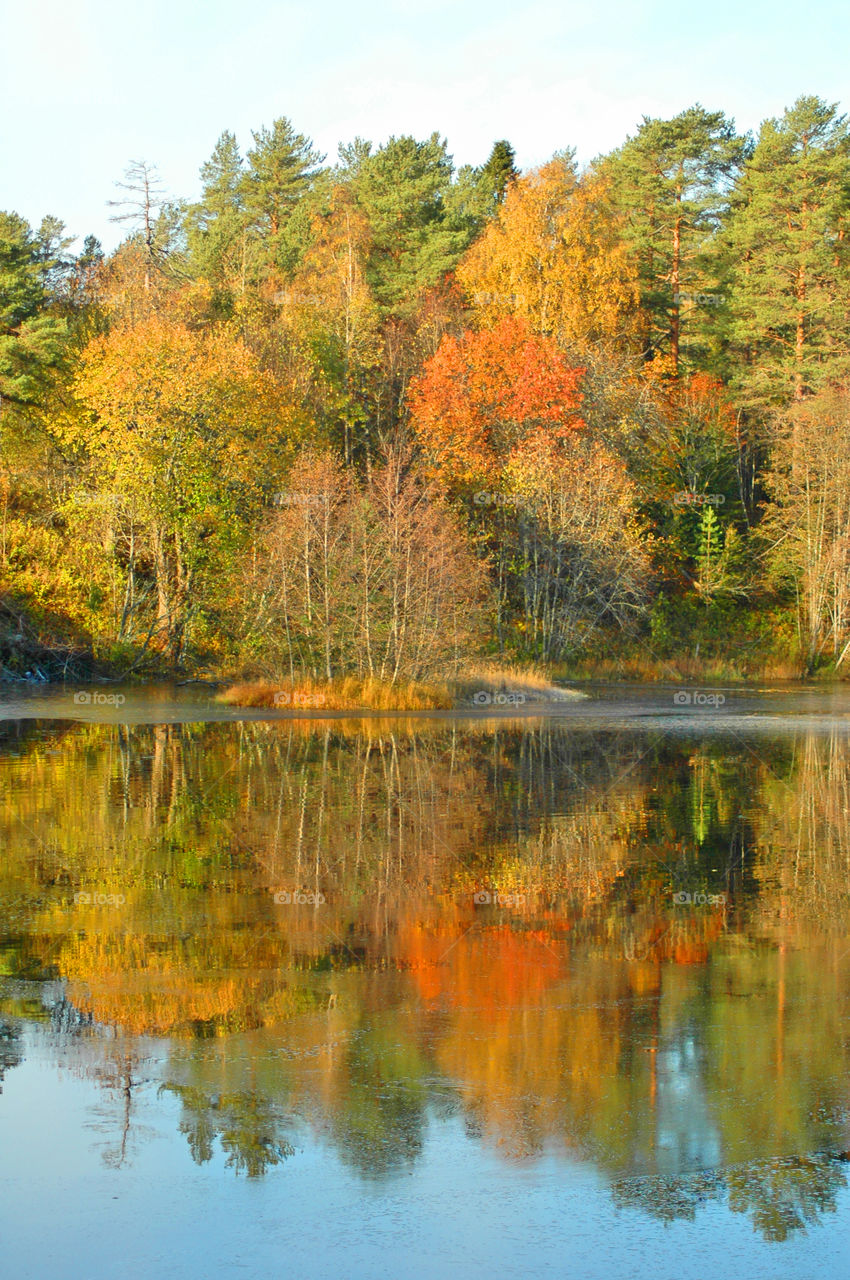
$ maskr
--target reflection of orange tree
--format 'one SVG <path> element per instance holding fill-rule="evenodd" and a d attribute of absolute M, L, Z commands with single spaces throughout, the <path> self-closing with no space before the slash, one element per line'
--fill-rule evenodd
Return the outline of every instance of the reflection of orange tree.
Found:
<path fill-rule="evenodd" d="M 475 927 L 453 946 L 449 934 L 411 932 L 413 977 L 425 1000 L 449 1013 L 445 1029 L 435 1046 L 436 1061 L 445 1076 L 458 1082 L 464 1107 L 490 1139 L 515 1156 L 534 1154 L 549 1136 L 572 1147 L 580 1144 L 598 1112 L 618 1108 L 617 1097 L 628 1086 L 618 1083 L 620 1058 L 631 1018 L 630 1002 L 645 993 L 647 975 L 643 969 L 615 968 L 588 955 L 586 949 L 568 949 L 562 942 L 570 921 L 552 922 L 522 931 L 505 923 Z M 647 1093 L 648 1062 L 641 1062 L 642 1092 Z M 641 1088 L 634 1079 L 627 1088 Z"/>
<path fill-rule="evenodd" d="M 204 1081 L 178 1069 L 184 1131 L 202 1159 L 203 1133 L 223 1137 L 239 1126 L 231 1105 L 258 1118 L 245 1131 L 240 1168 L 260 1173 L 280 1142 L 276 1118 L 299 1110 L 332 1136 L 344 1156 L 365 1174 L 389 1173 L 417 1157 L 429 1100 L 443 1107 L 446 1091 L 485 1139 L 513 1158 L 533 1156 L 549 1143 L 587 1155 L 616 1178 L 635 1170 L 656 1171 L 666 1078 L 662 1055 L 685 1033 L 704 1047 L 687 1072 L 688 1098 L 681 1123 L 700 1140 L 716 1131 L 724 1161 L 738 1162 L 736 1205 L 771 1229 L 772 1214 L 789 1217 L 775 1180 L 746 1172 L 751 1154 L 828 1148 L 848 1068 L 840 1027 L 847 1014 L 847 990 L 837 983 L 817 996 L 822 977 L 818 963 L 801 954 L 784 975 L 789 1007 L 797 1011 L 784 1028 L 785 1053 L 796 1069 L 777 1076 L 777 1018 L 783 974 L 778 953 L 731 945 L 716 952 L 703 980 L 696 988 L 679 967 L 615 962 L 592 936 L 568 929 L 569 919 L 542 922 L 488 908 L 477 912 L 465 901 L 444 908 L 443 918 L 424 926 L 413 917 L 392 934 L 372 938 L 362 967 L 327 974 L 286 969 L 278 978 L 299 988 L 306 999 L 286 1012 L 313 1011 L 287 1020 L 285 1037 L 264 1017 L 252 1061 L 270 1064 L 245 1077 L 247 1058 L 213 1046 L 218 1072 L 206 1065 Z M 688 1211 L 689 1192 L 669 1184 L 671 1217 Z M 131 985 L 114 1016 L 128 1019 L 136 993 Z M 175 984 L 175 1009 L 184 1018 L 188 993 Z M 246 987 L 235 1027 L 247 1025 Z M 193 1041 L 188 1041 L 178 1058 L 193 1062 Z M 315 999 L 330 984 L 338 1001 Z M 704 1095 L 709 1105 L 705 1118 L 693 1101 Z M 191 960 L 198 972 L 204 963 L 199 951 Z M 262 949 L 258 962 L 266 966 L 273 958 Z M 286 1046 L 285 1070 L 280 1072 L 280 1047 Z M 667 1197 L 666 1180 L 657 1195 Z"/>
<path fill-rule="evenodd" d="M 280 974 L 291 963 L 407 965 L 402 938 L 430 929 L 445 951 L 470 925 L 451 903 L 471 908 L 472 891 L 482 886 L 523 899 L 523 947 L 535 928 L 542 942 L 554 945 L 573 929 L 611 953 L 652 964 L 667 958 L 702 961 L 722 924 L 716 914 L 670 915 L 659 877 L 630 870 L 636 842 L 647 839 L 644 789 L 630 774 L 618 781 L 620 761 L 635 749 L 615 743 L 609 760 L 590 741 L 548 729 L 429 730 L 396 722 L 312 725 L 302 723 L 225 728 L 85 729 L 66 741 L 60 758 L 35 753 L 20 795 L 25 827 L 13 827 L 11 808 L 0 806 L 12 843 L 11 871 L 24 868 L 41 905 L 33 921 L 34 932 L 62 939 L 53 947 L 57 970 L 74 981 L 74 998 L 97 1019 L 141 1031 L 213 1031 L 266 1025 L 305 1006 Z M 278 905 L 272 892 L 281 889 L 320 893 L 326 900 L 319 909 Z M 72 890 L 121 895 L 120 910 L 71 902 Z M 550 797 L 552 776 L 582 779 L 558 790 Z"/>

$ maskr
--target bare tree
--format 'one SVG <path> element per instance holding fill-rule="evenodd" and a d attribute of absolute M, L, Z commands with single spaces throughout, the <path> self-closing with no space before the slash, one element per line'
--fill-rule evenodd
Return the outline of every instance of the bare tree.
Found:
<path fill-rule="evenodd" d="M 128 193 L 127 198 L 107 201 L 109 206 L 124 211 L 110 216 L 112 222 L 130 224 L 133 229 L 141 232 L 145 247 L 145 290 L 149 292 L 151 285 L 151 273 L 156 260 L 156 220 L 165 200 L 165 189 L 159 177 L 156 167 L 143 160 L 130 162 L 124 173 L 125 181 L 114 184 L 120 189 Z"/>
<path fill-rule="evenodd" d="M 466 545 L 465 534 L 435 488 L 423 481 L 405 453 L 389 453 L 360 485 L 332 454 L 306 450 L 291 471 L 288 490 L 280 495 L 257 559 L 250 595 L 253 615 L 249 632 L 249 648 L 281 669 L 329 679 L 346 675 L 375 678 L 388 684 L 456 673 L 468 657 L 480 604 L 486 589 L 484 572 Z"/>
<path fill-rule="evenodd" d="M 770 553 L 779 573 L 792 581 L 798 600 L 798 630 L 807 668 L 810 672 L 823 653 L 829 653 L 838 668 L 850 655 L 850 387 L 826 391 L 793 408 L 777 425 L 772 468 L 767 480 L 773 498 L 763 527 L 771 538 Z"/>

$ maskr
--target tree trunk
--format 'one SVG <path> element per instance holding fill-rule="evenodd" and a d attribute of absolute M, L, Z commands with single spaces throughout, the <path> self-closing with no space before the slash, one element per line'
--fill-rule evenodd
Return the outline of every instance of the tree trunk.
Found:
<path fill-rule="evenodd" d="M 798 309 L 796 319 L 795 344 L 795 374 L 794 379 L 795 389 L 794 393 L 796 401 L 801 401 L 804 397 L 803 362 L 805 337 L 804 318 L 804 306 L 806 290 L 805 273 L 805 267 L 801 264 L 798 271 L 796 294 Z"/>
<path fill-rule="evenodd" d="M 681 254 L 681 216 L 677 216 L 674 223 L 673 236 L 673 254 L 671 272 L 671 280 L 673 292 L 673 300 L 671 322 L 671 352 L 674 374 L 678 375 L 680 343 L 680 310 L 679 297 Z"/>
<path fill-rule="evenodd" d="M 157 602 L 157 617 L 156 632 L 160 638 L 158 642 L 159 647 L 167 646 L 170 640 L 171 626 L 171 605 L 168 586 L 168 567 L 163 538 L 161 532 L 158 528 L 154 534 L 154 547 L 156 578 Z"/>

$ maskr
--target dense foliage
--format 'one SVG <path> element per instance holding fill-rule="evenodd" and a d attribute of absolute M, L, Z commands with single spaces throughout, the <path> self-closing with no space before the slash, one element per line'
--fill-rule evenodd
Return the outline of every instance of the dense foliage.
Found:
<path fill-rule="evenodd" d="M 485 164 L 456 169 L 440 135 L 343 145 L 333 165 L 284 117 L 255 132 L 246 154 L 226 131 L 203 167 L 198 201 L 168 200 L 151 164 L 129 166 L 114 213 L 128 235 L 108 257 L 91 236 L 75 257 L 56 217 L 33 229 L 14 212 L 0 213 L 0 676 L 48 675 L 93 663 L 119 672 L 173 669 L 375 676 L 394 681 L 456 670 L 480 654 L 589 667 L 613 660 L 660 669 L 684 659 L 715 660 L 736 671 L 844 670 L 850 650 L 850 472 L 845 460 L 850 442 L 850 130 L 835 106 L 807 96 L 749 138 L 722 113 L 695 105 L 671 120 L 646 119 L 618 150 L 581 170 L 568 148 L 537 170 L 521 175 L 508 142 L 497 142 Z"/>

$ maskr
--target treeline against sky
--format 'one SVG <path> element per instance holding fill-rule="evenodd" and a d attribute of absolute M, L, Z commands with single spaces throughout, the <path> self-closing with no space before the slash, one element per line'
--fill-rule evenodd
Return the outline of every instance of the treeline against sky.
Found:
<path fill-rule="evenodd" d="M 75 256 L 61 222 L 47 217 L 36 230 L 11 211 L 0 216 L 0 676 L 76 669 L 87 657 L 121 671 L 185 668 L 414 680 L 452 672 L 483 655 L 580 665 L 615 660 L 667 664 L 702 655 L 738 671 L 843 669 L 850 649 L 850 258 L 850 129 L 836 106 L 805 96 L 751 138 L 721 112 L 693 106 L 671 120 L 645 119 L 619 149 L 581 170 L 568 147 L 534 172 L 518 173 L 510 143 L 499 140 L 482 166 L 455 168 L 441 136 L 345 144 L 332 164 L 285 117 L 254 133 L 247 152 L 225 131 L 202 168 L 199 201 L 170 198 L 149 162 L 133 161 L 117 188 L 113 215 L 127 235 L 109 256 L 92 236 Z"/>

